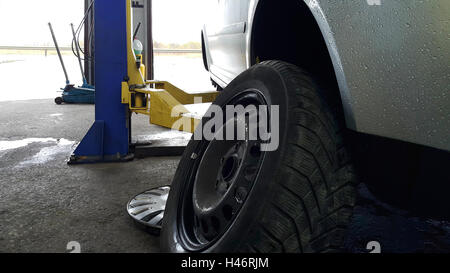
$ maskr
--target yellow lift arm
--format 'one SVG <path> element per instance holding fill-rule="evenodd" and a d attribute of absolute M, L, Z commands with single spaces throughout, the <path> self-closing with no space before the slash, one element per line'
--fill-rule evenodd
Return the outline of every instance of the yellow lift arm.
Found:
<path fill-rule="evenodd" d="M 132 0 L 126 0 L 127 6 L 127 48 L 128 82 L 122 82 L 122 103 L 128 105 L 131 112 L 150 116 L 150 123 L 161 126 L 177 130 L 193 133 L 201 118 L 188 110 L 184 105 L 189 105 L 201 103 L 209 103 L 214 101 L 218 95 L 218 92 L 210 92 L 190 94 L 165 81 L 149 81 L 145 79 L 145 67 L 137 64 L 139 57 L 142 61 L 142 56 L 137 56 L 133 49 L 132 10 Z"/>

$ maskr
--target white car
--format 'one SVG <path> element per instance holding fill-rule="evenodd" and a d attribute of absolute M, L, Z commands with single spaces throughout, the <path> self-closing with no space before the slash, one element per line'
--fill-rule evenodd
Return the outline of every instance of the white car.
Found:
<path fill-rule="evenodd" d="M 433 214 L 450 217 L 450 206 L 447 201 L 449 176 L 450 126 L 450 38 L 450 0 L 423 1 L 383 0 L 332 1 L 320 0 L 214 0 L 218 5 L 212 11 L 214 20 L 206 24 L 202 32 L 204 66 L 210 73 L 212 81 L 222 92 L 215 104 L 224 107 L 228 105 L 263 105 L 280 107 L 280 143 L 278 151 L 263 153 L 254 150 L 260 144 L 196 141 L 191 142 L 177 172 L 167 206 L 162 238 L 162 250 L 173 252 L 341 252 L 355 203 L 357 182 L 363 181 L 384 197 L 419 213 L 426 212 L 429 205 Z"/>

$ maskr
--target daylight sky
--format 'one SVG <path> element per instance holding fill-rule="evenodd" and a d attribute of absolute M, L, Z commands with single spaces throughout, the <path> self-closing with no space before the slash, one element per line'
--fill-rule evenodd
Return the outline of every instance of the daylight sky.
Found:
<path fill-rule="evenodd" d="M 32 46 L 35 45 L 53 45 L 47 23 L 52 22 L 56 34 L 61 46 L 70 44 L 72 35 L 69 24 L 73 22 L 77 27 L 83 16 L 84 0 L 0 0 L 0 45 Z M 207 11 L 217 1 L 213 0 L 153 0 L 154 40 L 165 43 L 185 43 L 191 41 L 199 41 L 201 28 L 209 15 Z"/>
<path fill-rule="evenodd" d="M 201 34 L 201 30 L 205 22 L 211 18 L 208 17 L 214 15 L 211 11 L 217 3 L 217 0 L 153 0 L 153 18 L 154 24 L 153 28 L 154 34 L 154 40 L 165 43 L 175 42 L 176 43 L 182 43 L 192 41 L 200 41 Z"/>

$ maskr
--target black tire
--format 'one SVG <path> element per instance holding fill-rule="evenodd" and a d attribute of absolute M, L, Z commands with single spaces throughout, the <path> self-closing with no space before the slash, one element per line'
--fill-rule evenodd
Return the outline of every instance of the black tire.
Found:
<path fill-rule="evenodd" d="M 64 102 L 62 97 L 56 97 L 58 98 L 54 98 L 56 99 L 54 100 L 57 105 L 60 105 Z"/>
<path fill-rule="evenodd" d="M 279 149 L 273 152 L 266 152 L 261 161 L 258 174 L 254 178 L 252 186 L 238 211 L 233 211 L 233 219 L 217 237 L 201 237 L 203 221 L 200 225 L 197 213 L 194 209 L 193 216 L 189 215 L 189 205 L 186 198 L 198 201 L 199 195 L 190 197 L 191 191 L 200 178 L 196 180 L 194 173 L 211 172 L 207 168 L 197 170 L 203 156 L 210 155 L 203 150 L 202 141 L 192 140 L 187 147 L 175 176 L 166 209 L 161 237 L 161 247 L 163 252 L 205 252 L 220 253 L 241 252 L 252 253 L 287 252 L 291 253 L 304 252 L 330 252 L 343 251 L 342 247 L 355 202 L 356 188 L 356 181 L 351 163 L 343 141 L 342 121 L 337 120 L 337 116 L 323 90 L 319 89 L 309 75 L 295 66 L 279 61 L 267 61 L 255 66 L 238 76 L 219 96 L 214 104 L 222 107 L 247 90 L 254 89 L 262 93 L 268 106 L 280 105 L 280 142 Z M 221 220 L 224 216 L 217 215 Z"/>

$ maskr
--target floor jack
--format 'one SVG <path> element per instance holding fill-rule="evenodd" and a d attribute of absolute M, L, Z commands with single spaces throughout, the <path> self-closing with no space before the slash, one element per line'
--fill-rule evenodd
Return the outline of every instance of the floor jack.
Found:
<path fill-rule="evenodd" d="M 219 93 L 217 91 L 192 94 L 186 92 L 167 82 L 145 80 L 145 67 L 142 62 L 141 47 L 137 46 L 133 36 L 132 21 L 132 0 L 95 0 L 95 46 L 96 50 L 95 61 L 96 88 L 95 97 L 96 106 L 95 111 L 96 120 L 69 160 L 68 164 L 80 164 L 106 162 L 122 162 L 132 160 L 137 154 L 150 156 L 173 155 L 181 155 L 185 147 L 159 147 L 152 145 L 142 145 L 131 142 L 131 117 L 133 113 L 147 115 L 150 123 L 172 129 L 193 133 L 203 114 L 199 109 L 207 110 L 209 104 L 215 100 Z M 156 230 L 160 229 L 169 190 L 169 187 L 163 187 L 140 194 L 129 202 L 127 208 L 130 216 L 138 222 Z"/>
<path fill-rule="evenodd" d="M 66 86 L 63 88 L 61 88 L 62 94 L 60 97 L 55 98 L 55 103 L 59 105 L 63 103 L 93 104 L 95 103 L 95 88 L 87 83 L 84 73 L 80 55 L 78 47 L 76 46 L 78 60 L 83 80 L 83 85 L 77 87 L 73 84 L 71 84 L 65 66 L 54 32 L 51 23 L 48 23 L 50 30 L 55 46 L 66 80 Z M 71 24 L 72 31 L 75 43 L 77 41 L 76 36 L 74 31 L 73 24 Z"/>

